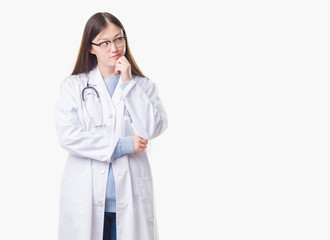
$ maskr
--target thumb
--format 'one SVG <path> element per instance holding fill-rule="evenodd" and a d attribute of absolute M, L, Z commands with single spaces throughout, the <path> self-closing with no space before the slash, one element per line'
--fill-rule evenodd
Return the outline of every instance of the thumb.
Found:
<path fill-rule="evenodd" d="M 115 74 L 118 74 L 120 71 L 118 67 L 118 64 L 116 64 L 115 69 Z"/>

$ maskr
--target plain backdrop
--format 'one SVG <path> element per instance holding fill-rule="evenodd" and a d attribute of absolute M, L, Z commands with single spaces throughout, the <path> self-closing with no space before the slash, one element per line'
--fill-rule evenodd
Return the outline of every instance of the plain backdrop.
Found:
<path fill-rule="evenodd" d="M 291 0 L 267 1 L 210 1 L 100 1 L 52 1 L 20 1 L 1 2 L 0 11 L 1 47 L 0 98 L 0 135 L 1 139 L 0 198 L 1 239 L 57 239 L 59 196 L 60 181 L 67 154 L 59 145 L 55 129 L 54 108 L 61 82 L 72 73 L 86 20 L 96 12 L 105 11 L 112 13 L 124 24 L 133 55 L 144 74 L 157 84 L 161 98 L 169 118 L 169 127 L 163 135 L 151 141 L 148 151 L 153 174 L 160 239 L 164 240 L 201 239 L 238 240 L 330 239 L 329 146 L 330 140 L 329 115 L 330 11 L 327 1 L 295 1 Z"/>

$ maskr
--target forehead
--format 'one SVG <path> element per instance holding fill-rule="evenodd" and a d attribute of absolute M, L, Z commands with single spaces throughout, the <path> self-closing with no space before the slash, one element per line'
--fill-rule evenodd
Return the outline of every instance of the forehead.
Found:
<path fill-rule="evenodd" d="M 116 25 L 112 23 L 108 23 L 106 27 L 94 38 L 97 40 L 105 39 L 109 39 L 109 40 L 121 35 L 123 35 L 123 32 L 121 28 Z"/>

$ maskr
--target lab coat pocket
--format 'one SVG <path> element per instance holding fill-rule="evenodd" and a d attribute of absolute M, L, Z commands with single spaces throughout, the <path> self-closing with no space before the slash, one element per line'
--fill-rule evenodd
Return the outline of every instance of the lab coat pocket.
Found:
<path fill-rule="evenodd" d="M 145 214 L 145 217 L 148 219 L 153 219 L 154 217 L 154 209 L 153 190 L 152 177 L 140 177 L 138 180 L 140 195 L 141 199 L 141 203 Z"/>
<path fill-rule="evenodd" d="M 61 213 L 63 216 L 70 215 L 82 215 L 83 213 L 83 205 L 86 200 L 86 192 L 85 183 L 84 185 L 85 178 L 80 174 L 70 174 L 63 177 L 61 189 L 61 204 L 60 202 Z"/>

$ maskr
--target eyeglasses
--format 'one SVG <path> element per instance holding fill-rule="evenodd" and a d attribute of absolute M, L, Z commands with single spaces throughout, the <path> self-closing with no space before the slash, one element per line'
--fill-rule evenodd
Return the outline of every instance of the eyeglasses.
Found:
<path fill-rule="evenodd" d="M 106 51 L 111 49 L 111 45 L 112 45 L 111 43 L 115 44 L 116 47 L 119 48 L 123 47 L 125 45 L 125 41 L 127 37 L 126 36 L 122 36 L 122 37 L 117 38 L 112 41 L 108 40 L 109 41 L 104 41 L 100 43 L 97 44 L 92 42 L 90 43 L 93 45 L 100 47 L 102 51 Z"/>

